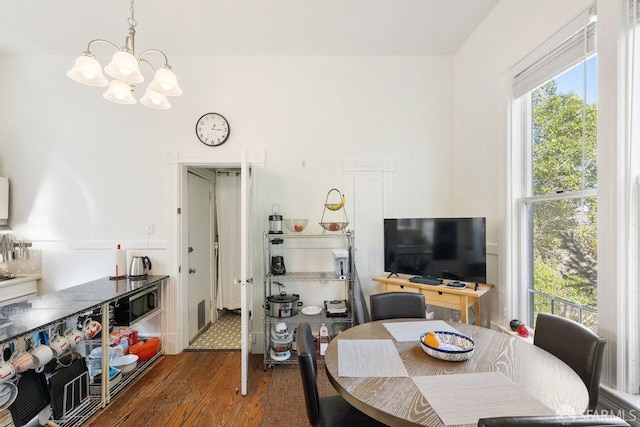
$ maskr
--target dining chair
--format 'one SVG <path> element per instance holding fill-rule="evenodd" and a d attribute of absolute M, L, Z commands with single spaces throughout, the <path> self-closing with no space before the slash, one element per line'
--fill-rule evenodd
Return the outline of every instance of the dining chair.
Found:
<path fill-rule="evenodd" d="M 420 293 L 406 292 L 388 292 L 384 293 L 370 295 L 371 321 L 398 318 L 426 318 L 426 304 L 424 295 Z"/>
<path fill-rule="evenodd" d="M 313 426 L 327 427 L 340 426 L 365 426 L 380 427 L 386 425 L 361 412 L 352 406 L 340 396 L 319 397 L 317 382 L 317 365 L 316 346 L 309 322 L 303 322 L 298 326 L 296 334 L 296 341 L 298 356 L 298 360 L 309 423 Z"/>
<path fill-rule="evenodd" d="M 629 427 L 629 424 L 622 419 L 618 417 L 610 415 L 584 415 L 570 416 L 561 415 L 557 416 L 532 416 L 510 417 L 483 418 L 478 421 L 478 427 L 532 427 L 555 426 L 590 427 Z"/>
<path fill-rule="evenodd" d="M 589 401 L 587 413 L 593 413 L 597 406 L 603 354 L 606 341 L 585 326 L 564 317 L 547 313 L 538 313 L 536 321 L 534 339 L 534 344 L 559 358 L 572 368 L 580 377 L 586 386 L 589 394 Z"/>

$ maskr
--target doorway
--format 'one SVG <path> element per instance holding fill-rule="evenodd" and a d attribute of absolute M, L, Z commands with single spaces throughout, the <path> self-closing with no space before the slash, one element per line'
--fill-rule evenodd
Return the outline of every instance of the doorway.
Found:
<path fill-rule="evenodd" d="M 240 226 L 241 170 L 232 168 L 188 168 L 188 255 L 189 263 L 188 286 L 189 300 L 188 304 L 189 332 L 189 351 L 218 351 L 223 350 L 236 351 L 241 349 L 241 313 L 240 288 L 238 284 L 240 276 Z"/>
<path fill-rule="evenodd" d="M 215 151 L 205 150 L 169 152 L 165 156 L 168 166 L 169 181 L 168 214 L 170 227 L 167 245 L 168 254 L 167 269 L 173 275 L 166 289 L 167 312 L 164 322 L 164 346 L 166 354 L 178 354 L 189 346 L 188 325 L 188 209 L 187 168 L 240 167 L 241 171 L 241 273 L 239 285 L 241 290 L 241 343 L 240 360 L 241 380 L 240 389 L 242 396 L 247 394 L 249 355 L 251 344 L 255 339 L 252 317 L 254 287 L 253 272 L 260 271 L 260 257 L 254 257 L 252 252 L 261 248 L 261 236 L 254 235 L 253 230 L 262 229 L 262 216 L 258 216 L 256 212 L 262 212 L 261 187 L 261 178 L 266 156 L 264 151 L 248 151 L 245 147 L 238 150 Z"/>

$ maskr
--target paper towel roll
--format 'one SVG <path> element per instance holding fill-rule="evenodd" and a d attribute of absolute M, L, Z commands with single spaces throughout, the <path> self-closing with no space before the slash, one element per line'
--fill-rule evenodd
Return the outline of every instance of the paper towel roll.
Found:
<path fill-rule="evenodd" d="M 126 251 L 120 249 L 116 250 L 109 251 L 109 263 L 111 271 L 110 274 L 110 278 L 122 278 L 126 277 Z"/>

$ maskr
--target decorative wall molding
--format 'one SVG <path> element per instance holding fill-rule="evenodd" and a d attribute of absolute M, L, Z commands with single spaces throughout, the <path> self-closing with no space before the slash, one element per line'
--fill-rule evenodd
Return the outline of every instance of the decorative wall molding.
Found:
<path fill-rule="evenodd" d="M 170 151 L 165 153 L 165 163 L 170 164 L 187 164 L 193 166 L 215 166 L 215 164 L 240 163 L 242 155 L 242 150 L 225 150 L 212 149 L 208 150 L 184 151 Z M 247 160 L 249 164 L 263 164 L 266 160 L 266 155 L 264 150 L 247 150 Z"/>

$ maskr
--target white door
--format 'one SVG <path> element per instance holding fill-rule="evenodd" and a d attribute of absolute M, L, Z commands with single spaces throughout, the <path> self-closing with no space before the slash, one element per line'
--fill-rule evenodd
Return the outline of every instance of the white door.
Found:
<path fill-rule="evenodd" d="M 188 176 L 188 299 L 188 326 L 189 342 L 211 322 L 212 281 L 211 270 L 212 261 L 211 250 L 211 212 L 210 181 L 189 171 Z"/>
<path fill-rule="evenodd" d="M 250 243 L 251 233 L 251 221 L 249 221 L 249 215 L 251 215 L 251 210 L 249 205 L 251 188 L 250 181 L 251 172 L 247 164 L 246 151 L 243 149 L 241 160 L 241 276 L 240 280 L 241 292 L 241 395 L 247 395 L 250 341 L 249 326 L 251 305 L 250 290 L 253 279 L 251 271 L 252 264 Z"/>

